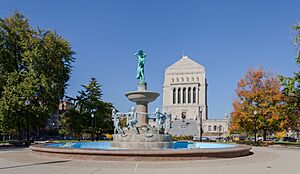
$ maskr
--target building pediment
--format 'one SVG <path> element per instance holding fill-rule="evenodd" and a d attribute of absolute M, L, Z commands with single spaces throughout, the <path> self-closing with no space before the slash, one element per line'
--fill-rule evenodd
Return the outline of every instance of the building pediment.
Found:
<path fill-rule="evenodd" d="M 183 57 L 172 65 L 167 68 L 167 70 L 171 70 L 184 69 L 198 69 L 202 71 L 203 71 L 205 70 L 204 66 L 203 66 L 200 64 L 194 61 L 188 57 L 187 56 L 183 56 Z"/>

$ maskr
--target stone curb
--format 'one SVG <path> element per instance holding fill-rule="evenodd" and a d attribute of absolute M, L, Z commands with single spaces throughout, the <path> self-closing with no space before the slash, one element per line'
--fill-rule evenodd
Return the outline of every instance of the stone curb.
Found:
<path fill-rule="evenodd" d="M 45 147 L 47 145 L 39 144 L 30 146 L 31 150 L 39 154 L 49 156 L 56 156 L 65 158 L 78 159 L 86 159 L 108 161 L 154 161 L 161 160 L 163 161 L 168 160 L 172 161 L 181 160 L 193 160 L 213 158 L 232 158 L 236 157 L 245 156 L 249 154 L 252 146 L 244 145 L 238 145 L 235 147 L 230 148 L 212 149 L 186 149 L 176 150 L 172 149 L 168 150 L 162 150 L 158 149 L 150 150 L 135 149 L 131 150 L 124 149 L 118 150 L 108 150 L 86 149 L 58 148 L 52 147 Z"/>

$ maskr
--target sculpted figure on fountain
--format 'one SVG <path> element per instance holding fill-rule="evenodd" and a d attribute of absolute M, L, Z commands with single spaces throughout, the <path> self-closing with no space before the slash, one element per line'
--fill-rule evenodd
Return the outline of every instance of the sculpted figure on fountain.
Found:
<path fill-rule="evenodd" d="M 124 132 L 121 127 L 120 123 L 121 115 L 116 113 L 116 110 L 114 109 L 113 108 L 112 113 L 114 125 L 114 134 L 124 134 Z"/>

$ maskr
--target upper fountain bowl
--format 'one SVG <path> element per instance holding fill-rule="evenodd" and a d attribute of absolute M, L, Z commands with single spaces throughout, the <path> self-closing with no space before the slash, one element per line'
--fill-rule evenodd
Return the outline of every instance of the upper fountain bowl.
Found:
<path fill-rule="evenodd" d="M 155 92 L 147 91 L 132 91 L 125 94 L 125 95 L 130 101 L 135 102 L 148 102 L 146 103 L 153 102 L 159 95 L 159 93 Z"/>

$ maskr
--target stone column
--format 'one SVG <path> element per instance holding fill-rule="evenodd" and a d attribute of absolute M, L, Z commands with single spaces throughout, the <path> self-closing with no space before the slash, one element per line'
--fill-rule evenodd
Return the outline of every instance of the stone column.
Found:
<path fill-rule="evenodd" d="M 149 112 L 148 111 L 148 102 L 146 101 L 140 101 L 135 103 L 137 104 L 136 108 L 136 112 L 141 112 L 137 114 L 137 118 L 138 122 L 137 127 L 139 128 L 143 127 L 147 127 L 148 123 L 148 118 L 146 114 Z M 143 92 L 147 91 L 147 83 L 145 82 L 141 83 L 139 83 L 138 86 L 138 90 L 139 92 Z M 141 113 L 145 113 L 145 114 L 141 114 Z"/>
<path fill-rule="evenodd" d="M 138 122 L 137 127 L 147 127 L 148 123 L 148 119 L 147 115 L 145 115 L 147 112 L 148 114 L 148 102 L 137 102 L 136 111 L 137 112 L 142 112 L 137 114 L 137 118 Z M 141 113 L 145 113 L 145 114 L 141 114 Z"/>

